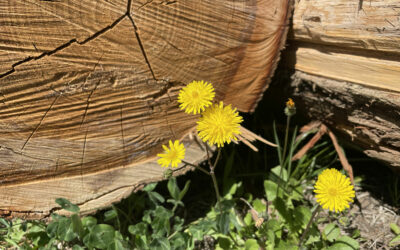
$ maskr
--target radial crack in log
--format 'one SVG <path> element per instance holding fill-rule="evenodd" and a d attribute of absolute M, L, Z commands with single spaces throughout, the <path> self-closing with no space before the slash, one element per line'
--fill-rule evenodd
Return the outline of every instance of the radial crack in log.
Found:
<path fill-rule="evenodd" d="M 70 46 L 74 43 L 76 43 L 80 45 L 83 45 L 103 34 L 117 25 L 125 16 L 125 15 L 119 18 L 111 24 L 108 26 L 90 36 L 81 42 L 79 42 L 76 38 L 72 39 L 68 42 L 58 47 L 51 51 L 45 52 L 38 56 L 34 57 L 28 57 L 20 61 L 15 63 L 11 66 L 13 68 L 7 72 L 0 75 L 0 79 L 11 74 L 15 72 L 15 68 L 18 66 L 30 61 L 34 60 L 38 60 L 46 56 L 50 56 Z"/>
<path fill-rule="evenodd" d="M 134 21 L 131 15 L 128 15 L 128 17 L 130 20 L 132 24 L 134 30 L 135 36 L 137 40 L 141 50 L 144 58 L 147 64 L 152 75 L 154 80 L 157 80 L 154 73 L 149 61 L 147 55 L 143 46 L 143 44 L 140 37 L 137 26 L 136 26 Z"/>

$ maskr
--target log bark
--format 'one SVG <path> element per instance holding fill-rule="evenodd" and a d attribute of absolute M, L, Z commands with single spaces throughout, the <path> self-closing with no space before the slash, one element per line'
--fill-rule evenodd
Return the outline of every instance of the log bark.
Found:
<path fill-rule="evenodd" d="M 267 87 L 285 41 L 291 0 L 217 1 L 162 1 L 158 0 L 64 1 L 7 1 L 0 2 L 0 128 L 0 199 L 4 201 L 0 206 L 1 211 L 43 216 L 53 209 L 55 197 L 64 197 L 81 205 L 83 212 L 109 205 L 145 183 L 162 179 L 163 170 L 154 165 L 156 154 L 162 151 L 161 145 L 172 139 L 182 139 L 194 128 L 197 117 L 184 114 L 178 107 L 176 100 L 180 88 L 193 80 L 204 80 L 214 83 L 218 98 L 244 112 L 252 111 Z M 195 146 L 189 153 L 186 160 L 190 162 L 199 162 L 205 153 Z M 187 139 L 188 148 L 195 144 Z"/>
<path fill-rule="evenodd" d="M 380 160 L 398 169 L 400 168 L 400 124 L 399 120 L 400 110 L 400 93 L 396 92 L 379 89 L 372 89 L 367 86 L 359 85 L 349 82 L 338 81 L 297 71 L 294 75 L 294 80 L 291 85 L 296 102 L 296 106 L 311 119 L 319 120 L 328 126 L 345 140 L 359 147 L 363 152 L 369 156 Z"/>
<path fill-rule="evenodd" d="M 296 1 L 293 19 L 293 28 L 290 34 L 290 46 L 286 52 L 285 63 L 286 67 L 295 71 L 291 85 L 294 96 L 300 110 L 312 119 L 320 120 L 328 125 L 345 140 L 358 147 L 368 155 L 381 160 L 400 171 L 400 164 L 400 86 L 400 1 L 392 0 L 379 1 L 339 0 L 332 1 L 326 0 L 310 0 L 308 1 Z"/>

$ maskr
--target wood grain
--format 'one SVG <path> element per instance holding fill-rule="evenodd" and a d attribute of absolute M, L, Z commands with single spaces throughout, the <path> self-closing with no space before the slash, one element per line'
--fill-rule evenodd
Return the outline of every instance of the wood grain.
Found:
<path fill-rule="evenodd" d="M 295 11 L 293 17 L 293 39 L 298 40 L 321 44 L 327 44 L 344 48 L 352 48 L 369 50 L 374 51 L 386 52 L 399 55 L 400 51 L 400 0 L 306 0 L 295 1 Z"/>
<path fill-rule="evenodd" d="M 133 186 L 162 178 L 160 170 L 140 172 L 142 167 L 155 160 L 155 155 L 162 150 L 161 145 L 172 139 L 184 138 L 195 126 L 197 116 L 190 116 L 180 111 L 176 100 L 179 89 L 192 80 L 205 80 L 213 83 L 217 91 L 217 100 L 223 100 L 245 112 L 253 111 L 269 81 L 285 41 L 291 0 L 217 1 L 143 1 L 139 0 L 65 1 L 0 1 L 0 164 L 1 172 L 0 187 L 5 202 L 0 210 L 9 211 L 35 211 L 38 215 L 54 206 L 54 197 L 66 197 L 83 206 L 90 204 L 84 211 L 107 205 L 132 191 Z M 97 187 L 87 187 L 95 180 L 112 189 L 103 191 Z M 105 181 L 104 172 L 118 179 L 112 185 Z M 125 191 L 111 192 L 121 186 L 131 185 Z M 121 179 L 125 172 L 120 172 L 126 168 L 133 168 L 131 172 Z M 189 162 L 199 156 L 189 155 Z"/>
<path fill-rule="evenodd" d="M 0 198 L 3 202 L 0 205 L 0 211 L 12 217 L 37 218 L 41 218 L 49 216 L 50 211 L 60 210 L 54 200 L 60 197 L 66 198 L 80 206 L 81 214 L 86 214 L 105 207 L 126 197 L 133 191 L 140 190 L 146 183 L 158 181 L 165 179 L 164 174 L 167 168 L 161 168 L 155 161 L 151 160 L 142 164 L 133 166 L 129 165 L 110 171 L 99 171 L 94 174 L 56 180 L 49 178 L 43 181 L 9 187 L 0 186 Z M 204 149 L 199 148 L 196 142 L 188 140 L 184 141 L 188 157 L 192 164 L 197 164 L 203 161 L 206 156 Z M 172 171 L 174 176 L 182 174 L 194 168 L 181 165 Z M 66 211 L 59 211 L 56 213 L 62 213 Z"/>
<path fill-rule="evenodd" d="M 288 60 L 293 60 L 294 68 L 303 72 L 332 79 L 340 80 L 360 84 L 374 88 L 390 90 L 400 92 L 400 86 L 399 82 L 400 76 L 400 60 L 392 60 L 395 58 L 388 56 L 380 56 L 374 57 L 366 53 L 362 53 L 331 46 L 311 45 L 304 43 L 296 43 L 296 45 L 290 48 L 287 53 Z"/>

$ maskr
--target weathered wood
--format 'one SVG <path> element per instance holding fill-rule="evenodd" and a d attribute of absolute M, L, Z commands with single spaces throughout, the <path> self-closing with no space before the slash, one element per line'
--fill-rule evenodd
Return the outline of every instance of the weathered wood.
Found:
<path fill-rule="evenodd" d="M 293 42 L 293 46 L 289 47 L 287 53 L 287 63 L 291 62 L 295 69 L 304 72 L 333 79 L 351 82 L 377 88 L 396 91 L 400 91 L 400 86 L 399 82 L 400 76 L 400 55 L 396 61 L 393 57 L 387 56 L 378 56 L 374 57 L 372 53 L 362 53 L 355 51 L 347 50 L 334 46 L 312 45 L 304 43 Z"/>
<path fill-rule="evenodd" d="M 370 156 L 381 160 L 400 170 L 400 120 L 398 119 L 400 110 L 400 0 L 373 0 L 369 1 L 349 0 L 301 0 L 295 2 L 295 9 L 293 19 L 293 29 L 290 35 L 290 46 L 286 52 L 284 65 L 295 71 L 292 87 L 298 103 L 297 107 L 311 118 L 323 121 L 332 129 L 343 136 Z"/>
<path fill-rule="evenodd" d="M 123 0 L 99 1 L 86 0 L 78 1 L 8 1 L 0 1 L 0 143 L 0 198 L 4 201 L 0 209 L 10 211 L 46 213 L 54 206 L 54 197 L 65 197 L 83 206 L 83 212 L 107 205 L 130 192 L 135 187 L 144 183 L 162 178 L 162 169 L 150 164 L 167 140 L 183 138 L 194 128 L 196 117 L 185 114 L 178 109 L 176 98 L 180 88 L 191 81 L 203 79 L 213 83 L 217 93 L 217 100 L 223 100 L 245 112 L 253 110 L 268 84 L 284 44 L 290 10 L 290 0 L 219 1 L 171 1 Z M 204 153 L 189 154 L 187 161 L 198 160 Z M 107 175 L 115 176 L 113 184 L 107 184 Z M 130 169 L 129 175 L 121 169 Z M 118 190 L 119 194 L 112 194 L 112 190 Z M 98 185 L 110 186 L 102 189 Z M 152 166 L 157 169 L 147 171 Z"/>
<path fill-rule="evenodd" d="M 369 87 L 347 82 L 332 80 L 324 77 L 320 77 L 297 71 L 294 75 L 294 80 L 291 85 L 296 102 L 296 106 L 311 119 L 320 120 L 354 145 L 358 146 L 369 156 L 381 160 L 397 169 L 400 169 L 400 93 L 391 91 L 375 89 Z"/>
<path fill-rule="evenodd" d="M 344 48 L 352 48 L 375 51 L 386 52 L 399 56 L 400 50 L 400 0 L 300 0 L 295 2 L 295 11 L 293 17 L 293 35 L 295 40 L 321 44 L 327 44 Z"/>
<path fill-rule="evenodd" d="M 132 191 L 136 191 L 142 188 L 146 183 L 163 180 L 166 169 L 159 167 L 155 161 L 149 161 L 142 164 L 121 167 L 112 171 L 100 171 L 90 175 L 69 177 L 66 179 L 49 179 L 42 181 L 29 183 L 24 185 L 6 186 L 0 187 L 0 198 L 2 201 L 0 208 L 5 215 L 15 217 L 15 216 L 29 218 L 42 218 L 48 216 L 50 211 L 54 211 L 55 203 L 55 199 L 61 197 L 66 198 L 80 206 L 82 214 L 90 213 L 98 209 L 103 208 L 128 196 Z M 198 144 L 193 141 L 185 140 L 185 144 L 188 155 L 192 164 L 198 164 L 207 158 L 204 149 L 199 148 Z M 179 175 L 193 169 L 191 166 L 181 167 L 173 169 L 173 175 Z"/>

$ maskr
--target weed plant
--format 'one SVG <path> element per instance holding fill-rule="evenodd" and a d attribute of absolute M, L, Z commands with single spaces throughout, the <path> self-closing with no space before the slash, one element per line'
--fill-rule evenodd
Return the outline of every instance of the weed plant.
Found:
<path fill-rule="evenodd" d="M 141 192 L 134 194 L 108 210 L 99 212 L 96 216 L 79 216 L 79 207 L 62 198 L 55 200 L 61 208 L 70 212 L 69 216 L 53 213 L 49 224 L 39 221 L 25 221 L 18 219 L 11 221 L 0 219 L 0 248 L 33 249 L 173 249 L 318 249 L 358 249 L 357 234 L 344 235 L 338 227 L 338 221 L 346 218 L 344 213 L 337 214 L 330 212 L 330 216 L 312 218 L 319 206 L 315 201 L 312 191 L 317 176 L 324 170 L 331 167 L 336 161 L 335 151 L 327 140 L 317 144 L 297 161 L 292 161 L 293 154 L 306 141 L 307 133 L 298 139 L 297 128 L 290 129 L 288 124 L 282 137 L 274 128 L 276 148 L 276 156 L 267 161 L 266 155 L 248 154 L 249 159 L 241 158 L 243 148 L 228 147 L 222 153 L 222 159 L 216 170 L 217 188 L 221 189 L 220 198 L 213 198 L 213 181 L 199 170 L 189 174 L 184 183 L 179 183 L 175 177 L 169 177 L 166 182 L 148 184 Z M 265 166 L 249 172 L 248 166 L 257 164 Z M 202 193 L 207 185 L 211 187 Z"/>
<path fill-rule="evenodd" d="M 276 149 L 269 148 L 260 152 L 250 152 L 243 146 L 226 145 L 222 150 L 219 146 L 217 159 L 209 157 L 206 163 L 196 166 L 183 161 L 184 149 L 179 142 L 170 143 L 159 161 L 162 166 L 177 165 L 181 161 L 198 169 L 177 179 L 166 172 L 166 181 L 149 184 L 141 190 L 108 209 L 93 216 L 80 216 L 79 207 L 62 198 L 57 199 L 56 203 L 63 209 L 69 212 L 69 216 L 53 213 L 49 224 L 42 221 L 26 221 L 19 219 L 8 221 L 0 218 L 0 249 L 7 249 L 98 249 L 120 250 L 127 249 L 243 249 L 247 250 L 270 249 L 359 249 L 360 230 L 356 229 L 343 233 L 338 224 L 345 225 L 348 220 L 346 211 L 329 211 L 319 215 L 321 201 L 316 200 L 313 192 L 315 182 L 325 170 L 338 167 L 336 150 L 328 140 L 322 140 L 316 144 L 297 160 L 292 159 L 295 154 L 315 131 L 299 134 L 297 127 L 290 126 L 295 112 L 294 102 L 288 101 L 285 111 L 286 125 L 276 127 L 274 122 L 268 131 L 263 127 L 257 132 L 275 139 Z M 213 89 L 208 83 L 197 82 L 195 87 L 188 87 L 187 91 L 195 91 L 202 86 L 206 89 L 200 94 L 208 97 L 193 104 L 192 92 L 180 98 L 182 105 L 194 114 L 204 112 L 203 104 L 212 105 Z M 399 200 L 398 178 L 394 179 L 388 187 L 392 200 L 398 204 Z M 207 132 L 208 124 L 203 131 L 202 138 L 221 145 L 233 138 L 227 136 L 214 141 Z M 265 124 L 265 117 L 258 112 L 247 126 Z M 391 243 L 394 247 L 400 239 L 400 229 L 393 223 L 392 230 L 395 235 Z M 236 117 L 235 110 L 230 110 L 231 115 Z M 177 154 L 167 155 L 174 149 Z M 236 123 L 230 126 L 235 129 Z"/>

